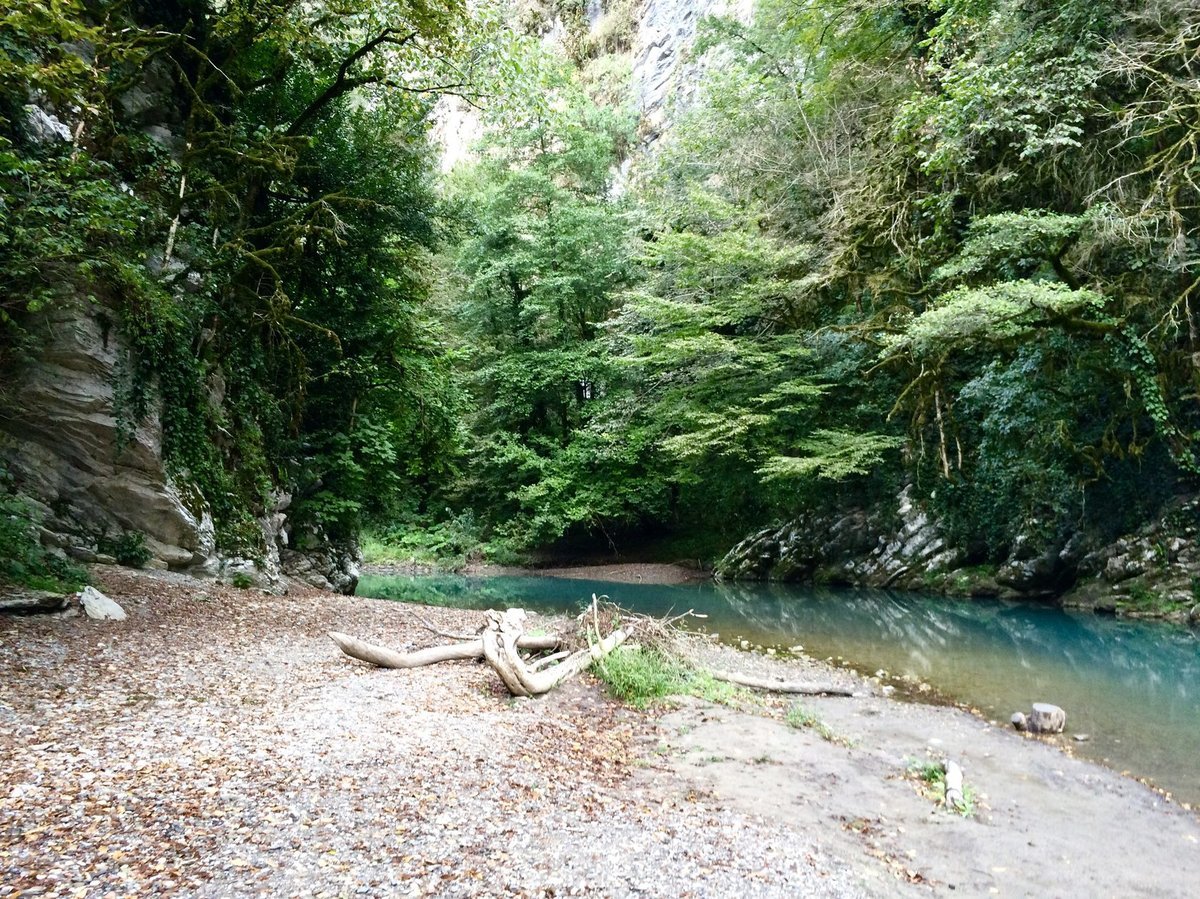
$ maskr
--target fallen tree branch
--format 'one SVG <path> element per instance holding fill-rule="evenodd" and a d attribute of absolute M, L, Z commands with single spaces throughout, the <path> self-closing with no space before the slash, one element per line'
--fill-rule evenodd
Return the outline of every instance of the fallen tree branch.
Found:
<path fill-rule="evenodd" d="M 340 632 L 329 632 L 329 637 L 348 656 L 379 667 L 393 669 L 407 669 L 421 667 L 445 661 L 482 659 L 485 655 L 482 637 L 457 644 L 438 646 L 407 653 L 403 653 L 363 641 Z M 517 648 L 532 651 L 556 650 L 561 641 L 556 636 L 522 636 L 517 643 Z"/>
<path fill-rule="evenodd" d="M 415 610 L 408 610 L 408 614 L 415 618 L 422 627 L 435 635 L 451 639 L 469 641 L 479 639 L 479 632 L 469 634 L 450 632 L 440 629 L 433 624 L 427 619 L 418 614 Z"/>
<path fill-rule="evenodd" d="M 961 768 L 955 761 L 946 760 L 941 764 L 944 773 L 945 795 L 945 802 L 947 806 L 960 811 L 966 806 L 963 792 L 963 774 Z"/>
<path fill-rule="evenodd" d="M 559 661 L 571 655 L 570 650 L 563 650 L 533 661 L 529 666 L 530 670 L 535 672 L 549 664 Z"/>
<path fill-rule="evenodd" d="M 711 674 L 714 679 L 758 690 L 780 693 L 810 695 L 854 696 L 854 691 L 850 688 L 829 684 L 818 684 L 767 679 L 754 677 L 733 672 L 713 670 Z"/>

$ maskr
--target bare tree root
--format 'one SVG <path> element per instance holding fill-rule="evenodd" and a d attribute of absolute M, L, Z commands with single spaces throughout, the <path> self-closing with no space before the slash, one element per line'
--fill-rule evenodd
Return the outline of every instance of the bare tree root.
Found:
<path fill-rule="evenodd" d="M 479 638 L 466 642 L 433 647 L 408 653 L 403 653 L 363 641 L 340 632 L 329 632 L 330 638 L 347 656 L 382 668 L 405 669 L 421 667 L 446 661 L 479 659 L 484 657 L 483 639 Z M 557 636 L 525 636 L 519 642 L 519 648 L 531 651 L 543 651 L 557 648 L 561 643 Z"/>
<path fill-rule="evenodd" d="M 599 637 L 601 614 L 597 597 L 593 596 L 590 612 L 596 630 L 595 637 L 585 649 L 558 652 L 546 658 L 530 662 L 521 652 L 539 652 L 558 649 L 564 641 L 558 636 L 531 636 L 524 633 L 526 614 L 522 609 L 509 609 L 504 612 L 489 610 L 486 614 L 486 625 L 478 635 L 451 634 L 440 630 L 414 613 L 414 617 L 428 630 L 440 635 L 460 638 L 461 642 L 404 653 L 369 643 L 339 632 L 329 632 L 330 639 L 348 656 L 383 668 L 408 669 L 454 660 L 485 659 L 514 696 L 534 696 L 546 693 L 563 681 L 587 669 L 593 662 L 606 656 L 628 638 L 630 631 L 613 626 L 607 636 Z M 615 613 L 605 615 L 615 622 Z"/>

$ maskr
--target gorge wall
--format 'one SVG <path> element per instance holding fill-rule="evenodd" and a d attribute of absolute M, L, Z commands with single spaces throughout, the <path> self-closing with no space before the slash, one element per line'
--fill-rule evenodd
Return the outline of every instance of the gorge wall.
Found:
<path fill-rule="evenodd" d="M 974 564 L 966 551 L 949 543 L 935 516 L 914 499 L 911 485 L 899 493 L 894 507 L 858 508 L 826 514 L 814 514 L 759 530 L 734 547 L 717 565 L 718 578 L 779 581 L 936 592 L 952 595 L 1052 601 L 1068 607 L 1138 617 L 1165 617 L 1189 623 L 1200 623 L 1200 546 L 1196 524 L 1200 497 L 1178 497 L 1160 516 L 1135 532 L 1107 541 L 1079 531 L 1047 546 L 1019 536 L 1001 564 Z"/>
<path fill-rule="evenodd" d="M 277 492 L 259 513 L 254 543 L 237 552 L 221 551 L 209 502 L 184 472 L 172 472 L 164 459 L 161 401 L 151 401 L 145 414 L 135 418 L 128 394 L 134 368 L 131 348 L 122 331 L 116 298 L 63 289 L 60 296 L 25 324 L 37 348 L 9 368 L 0 401 L 0 472 L 34 515 L 42 544 L 54 553 L 82 562 L 136 564 L 282 589 L 286 573 L 321 588 L 352 592 L 357 581 L 357 547 L 335 547 L 312 529 L 295 535 L 287 516 L 290 496 Z M 161 65 L 153 65 L 113 105 L 127 127 L 138 129 L 167 153 L 178 156 L 183 150 L 176 89 Z M 76 124 L 50 106 L 28 104 L 26 133 L 37 145 L 70 145 L 78 132 Z M 173 288 L 176 302 L 185 303 L 206 277 L 177 259 L 164 267 L 160 255 L 147 253 L 146 268 Z M 213 389 L 207 401 L 220 408 L 221 390 Z"/>

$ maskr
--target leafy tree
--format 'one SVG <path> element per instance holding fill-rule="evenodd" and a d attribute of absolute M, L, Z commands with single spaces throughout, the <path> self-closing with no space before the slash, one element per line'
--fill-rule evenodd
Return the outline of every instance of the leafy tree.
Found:
<path fill-rule="evenodd" d="M 269 508 L 274 490 L 297 493 L 294 515 L 338 538 L 350 537 L 369 518 L 390 515 L 414 484 L 442 470 L 442 448 L 453 439 L 456 402 L 437 326 L 426 312 L 429 253 L 438 238 L 427 133 L 432 104 L 447 91 L 467 95 L 476 90 L 473 69 L 498 47 L 459 3 L 377 0 L 315 5 L 288 0 L 249 4 L 183 0 L 160 4 L 68 3 L 20 3 L 0 20 L 0 258 L 7 275 L 0 293 L 0 363 L 35 348 L 39 316 L 48 306 L 88 298 L 130 338 L 133 354 L 121 395 L 130 425 L 161 400 L 165 456 L 177 479 L 192 483 L 213 508 L 223 547 L 253 553 L 261 540 L 253 517 Z M 72 140 L 39 143 L 31 139 L 24 105 L 30 98 L 70 123 Z M 149 136 L 143 127 L 161 122 L 170 134 Z"/>
<path fill-rule="evenodd" d="M 612 371 L 598 341 L 599 327 L 614 305 L 615 292 L 629 280 L 625 212 L 611 197 L 612 170 L 630 124 L 619 110 L 605 110 L 587 98 L 566 74 L 534 59 L 531 69 L 542 67 L 546 94 L 530 105 L 505 107 L 503 131 L 495 130 L 483 143 L 480 163 L 454 177 L 450 196 L 471 210 L 469 230 L 456 255 L 463 291 L 456 304 L 460 333 L 467 346 L 466 377 L 476 408 L 469 425 L 476 438 L 468 473 L 470 502 L 482 506 L 507 537 L 521 546 L 553 540 L 576 525 L 591 525 L 615 515 L 613 495 L 589 488 L 590 468 L 604 452 L 603 446 L 577 442 L 579 433 L 612 386 Z"/>

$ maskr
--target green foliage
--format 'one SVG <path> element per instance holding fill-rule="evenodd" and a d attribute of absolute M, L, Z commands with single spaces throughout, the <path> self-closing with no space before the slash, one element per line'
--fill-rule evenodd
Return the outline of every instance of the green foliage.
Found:
<path fill-rule="evenodd" d="M 467 511 L 443 521 L 410 520 L 393 522 L 386 530 L 366 535 L 361 544 L 364 561 L 369 564 L 390 563 L 414 563 L 457 571 L 473 558 L 481 558 L 488 554 L 476 517 L 471 511 Z"/>
<path fill-rule="evenodd" d="M 604 683 L 612 696 L 637 708 L 643 708 L 660 703 L 672 695 L 692 695 L 712 702 L 729 703 L 737 697 L 739 691 L 731 685 L 714 680 L 711 675 L 652 649 L 621 646 L 597 663 L 593 669 Z"/>
<path fill-rule="evenodd" d="M 625 103 L 635 4 L 620 0 L 590 32 L 581 2 L 535 3 L 515 30 L 498 7 L 352 0 L 331 16 L 307 5 L 22 3 L 0 18 L 0 368 L 30 355 L 65 303 L 90 308 L 132 345 L 119 396 L 127 431 L 161 403 L 165 454 L 180 489 L 213 511 L 222 547 L 252 551 L 261 538 L 254 520 L 287 491 L 297 524 L 344 539 L 367 525 L 419 560 L 505 556 L 583 535 L 607 541 L 738 533 L 812 506 L 889 499 L 910 480 L 978 561 L 997 561 L 1018 539 L 1049 549 L 1072 529 L 1124 527 L 1196 477 L 1198 221 L 1196 20 L 1185 0 L 1130 3 L 1010 0 L 914 3 L 761 1 L 752 22 L 705 21 L 692 58 L 709 63 L 694 101 L 615 190 L 638 125 Z M 433 99 L 445 89 L 492 98 L 477 159 L 436 184 L 427 132 Z M 173 142 L 159 146 L 120 101 L 127 89 L 162 82 L 177 105 Z M 61 118 L 73 140 L 36 140 L 29 103 Z M 567 60 L 544 47 L 539 35 L 556 15 L 567 25 Z"/>
<path fill-rule="evenodd" d="M 38 536 L 38 525 L 31 507 L 13 493 L 5 469 L 0 466 L 0 585 L 14 585 L 58 592 L 72 592 L 81 589 L 89 580 L 87 573 L 83 568 L 52 552 L 43 547 Z"/>
<path fill-rule="evenodd" d="M 231 585 L 238 589 L 250 589 L 254 584 L 254 580 L 248 573 L 238 571 L 233 574 L 230 581 Z"/>
<path fill-rule="evenodd" d="M 130 567 L 140 568 L 153 557 L 146 543 L 145 535 L 135 531 L 125 531 L 112 535 L 106 532 L 99 535 L 96 542 L 97 550 L 102 553 L 111 555 L 116 559 L 118 564 Z"/>
<path fill-rule="evenodd" d="M 326 16 L 322 8 L 288 3 L 257 5 L 177 2 L 129 5 L 66 2 L 24 3 L 0 16 L 0 333 L 0 367 L 36 352 L 42 335 L 66 304 L 122 332 L 132 350 L 118 386 L 122 424 L 128 432 L 161 407 L 164 457 L 196 512 L 211 506 L 221 548 L 252 555 L 263 548 L 255 517 L 269 510 L 276 492 L 292 493 L 295 523 L 343 539 L 368 521 L 391 517 L 417 483 L 447 474 L 446 449 L 457 441 L 458 390 L 451 382 L 438 322 L 428 314 L 429 254 L 438 237 L 438 203 L 430 187 L 433 159 L 426 137 L 432 103 L 443 88 L 469 94 L 485 81 L 474 76 L 508 43 L 493 16 L 468 17 L 460 4 L 352 2 Z M 30 123 L 30 101 L 62 119 L 75 141 L 39 140 Z M 142 132 L 151 117 L 171 134 L 160 142 Z"/>
<path fill-rule="evenodd" d="M 630 121 L 619 111 L 603 109 L 587 97 L 566 73 L 535 52 L 529 67 L 544 72 L 543 96 L 532 102 L 506 106 L 503 127 L 485 139 L 480 162 L 452 174 L 447 191 L 449 201 L 463 210 L 465 233 L 453 262 L 462 293 L 451 298 L 462 347 L 461 369 L 474 409 L 468 414 L 471 448 L 462 492 L 485 525 L 485 536 L 492 549 L 520 549 L 550 542 L 576 528 L 590 529 L 639 516 L 642 493 L 636 485 L 621 489 L 622 477 L 641 462 L 628 448 L 591 428 L 591 421 L 606 402 L 616 376 L 599 340 L 599 325 L 613 308 L 615 291 L 629 279 L 625 210 L 609 196 L 613 165 L 628 135 Z"/>
<path fill-rule="evenodd" d="M 1079 238 L 1089 220 L 1088 216 L 1059 214 L 1043 210 L 1033 210 L 1019 213 L 999 213 L 972 219 L 967 228 L 963 242 L 954 258 L 933 272 L 932 279 L 936 281 L 1019 280 L 1035 276 L 1038 272 L 1057 263 L 1061 269 L 1061 258 Z"/>
<path fill-rule="evenodd" d="M 1014 347 L 1034 337 L 1038 328 L 1057 327 L 1104 334 L 1112 330 L 1112 324 L 1085 317 L 1103 313 L 1106 301 L 1102 295 L 1086 289 L 1074 289 L 1055 282 L 1011 281 L 980 288 L 958 288 L 936 299 L 927 310 L 913 318 L 903 331 L 888 338 L 888 355 L 905 353 L 915 358 L 944 356 L 957 350 L 972 349 L 990 344 Z"/>

